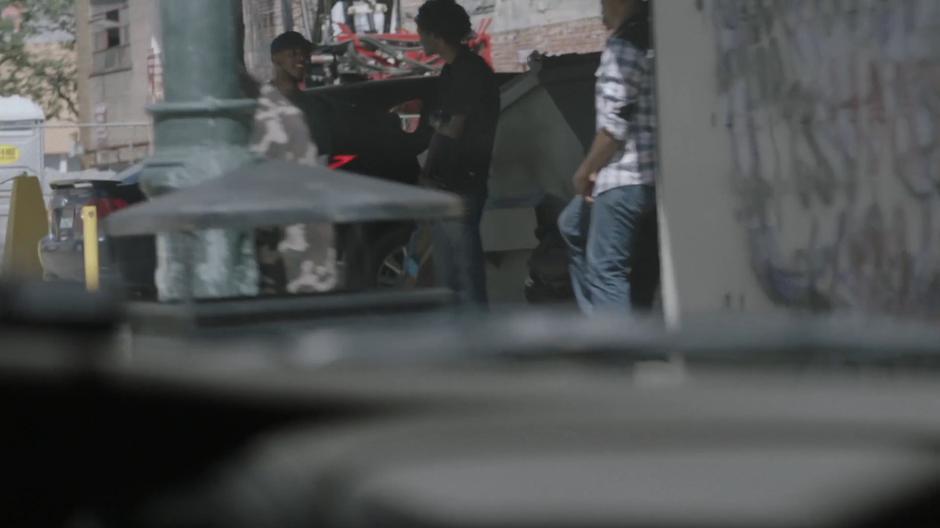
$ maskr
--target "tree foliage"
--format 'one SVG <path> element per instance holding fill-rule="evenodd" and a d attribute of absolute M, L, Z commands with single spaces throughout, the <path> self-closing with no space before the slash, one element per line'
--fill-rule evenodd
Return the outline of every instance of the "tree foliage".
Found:
<path fill-rule="evenodd" d="M 0 10 L 14 4 L 23 8 L 23 16 L 19 24 L 12 20 L 0 20 L 0 96 L 19 95 L 32 99 L 42 106 L 48 119 L 78 116 L 76 62 L 74 57 L 75 39 L 75 13 L 74 0 L 0 0 Z"/>

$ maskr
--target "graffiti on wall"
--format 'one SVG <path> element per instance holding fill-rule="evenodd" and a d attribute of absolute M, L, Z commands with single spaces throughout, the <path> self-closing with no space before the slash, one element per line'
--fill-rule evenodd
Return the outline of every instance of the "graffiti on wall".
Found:
<path fill-rule="evenodd" d="M 711 4 L 719 57 L 718 79 L 722 113 L 731 141 L 733 160 L 733 181 L 740 208 L 737 213 L 747 235 L 752 266 L 766 292 L 780 304 L 816 309 L 843 309 L 902 315 L 935 315 L 940 313 L 940 3 L 936 0 L 716 0 Z"/>

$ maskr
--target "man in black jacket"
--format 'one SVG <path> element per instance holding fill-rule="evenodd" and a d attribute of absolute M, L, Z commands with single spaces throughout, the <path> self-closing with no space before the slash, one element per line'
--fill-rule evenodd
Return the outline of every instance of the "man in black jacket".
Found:
<path fill-rule="evenodd" d="M 485 265 L 480 230 L 480 222 L 487 197 L 487 183 L 500 106 L 499 89 L 494 72 L 482 58 L 472 52 L 465 44 L 472 31 L 469 17 L 465 9 L 453 0 L 428 0 L 420 9 L 416 19 L 422 44 L 428 53 L 440 56 L 446 63 L 440 77 L 439 98 L 431 114 L 431 125 L 434 130 L 424 171 L 424 179 L 430 186 L 458 194 L 464 202 L 465 214 L 460 220 L 441 222 L 433 227 L 434 258 L 438 275 L 458 293 L 463 302 L 483 307 L 487 304 Z"/>

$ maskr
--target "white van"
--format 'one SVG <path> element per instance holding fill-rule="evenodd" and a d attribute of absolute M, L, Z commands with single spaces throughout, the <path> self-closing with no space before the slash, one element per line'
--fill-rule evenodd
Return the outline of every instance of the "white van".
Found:
<path fill-rule="evenodd" d="M 44 132 L 43 127 L 45 120 L 43 109 L 31 100 L 18 96 L 0 97 L 0 258 L 4 253 L 12 186 L 14 178 L 23 174 L 35 175 L 44 178 Z M 44 194 L 48 192 L 47 185 L 42 181 Z"/>

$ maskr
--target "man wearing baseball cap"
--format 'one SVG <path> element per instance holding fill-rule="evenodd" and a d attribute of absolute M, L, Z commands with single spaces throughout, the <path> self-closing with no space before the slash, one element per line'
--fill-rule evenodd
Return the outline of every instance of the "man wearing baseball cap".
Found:
<path fill-rule="evenodd" d="M 274 72 L 273 84 L 287 99 L 294 99 L 300 92 L 300 85 L 304 80 L 314 45 L 301 34 L 294 31 L 288 31 L 278 36 L 272 41 L 270 49 Z"/>
<path fill-rule="evenodd" d="M 283 160 L 309 166 L 317 165 L 318 148 L 313 140 L 307 115 L 302 111 L 301 84 L 305 77 L 308 62 L 313 45 L 298 32 L 287 32 L 275 38 L 270 47 L 273 69 L 273 81 L 258 86 L 254 94 L 258 103 L 250 148 L 254 152 L 268 159 Z M 271 226 L 256 230 L 256 251 L 258 256 L 261 292 L 268 295 L 311 293 L 328 290 L 336 284 L 337 278 L 332 226 L 323 224 L 300 224 L 288 226 Z"/>

